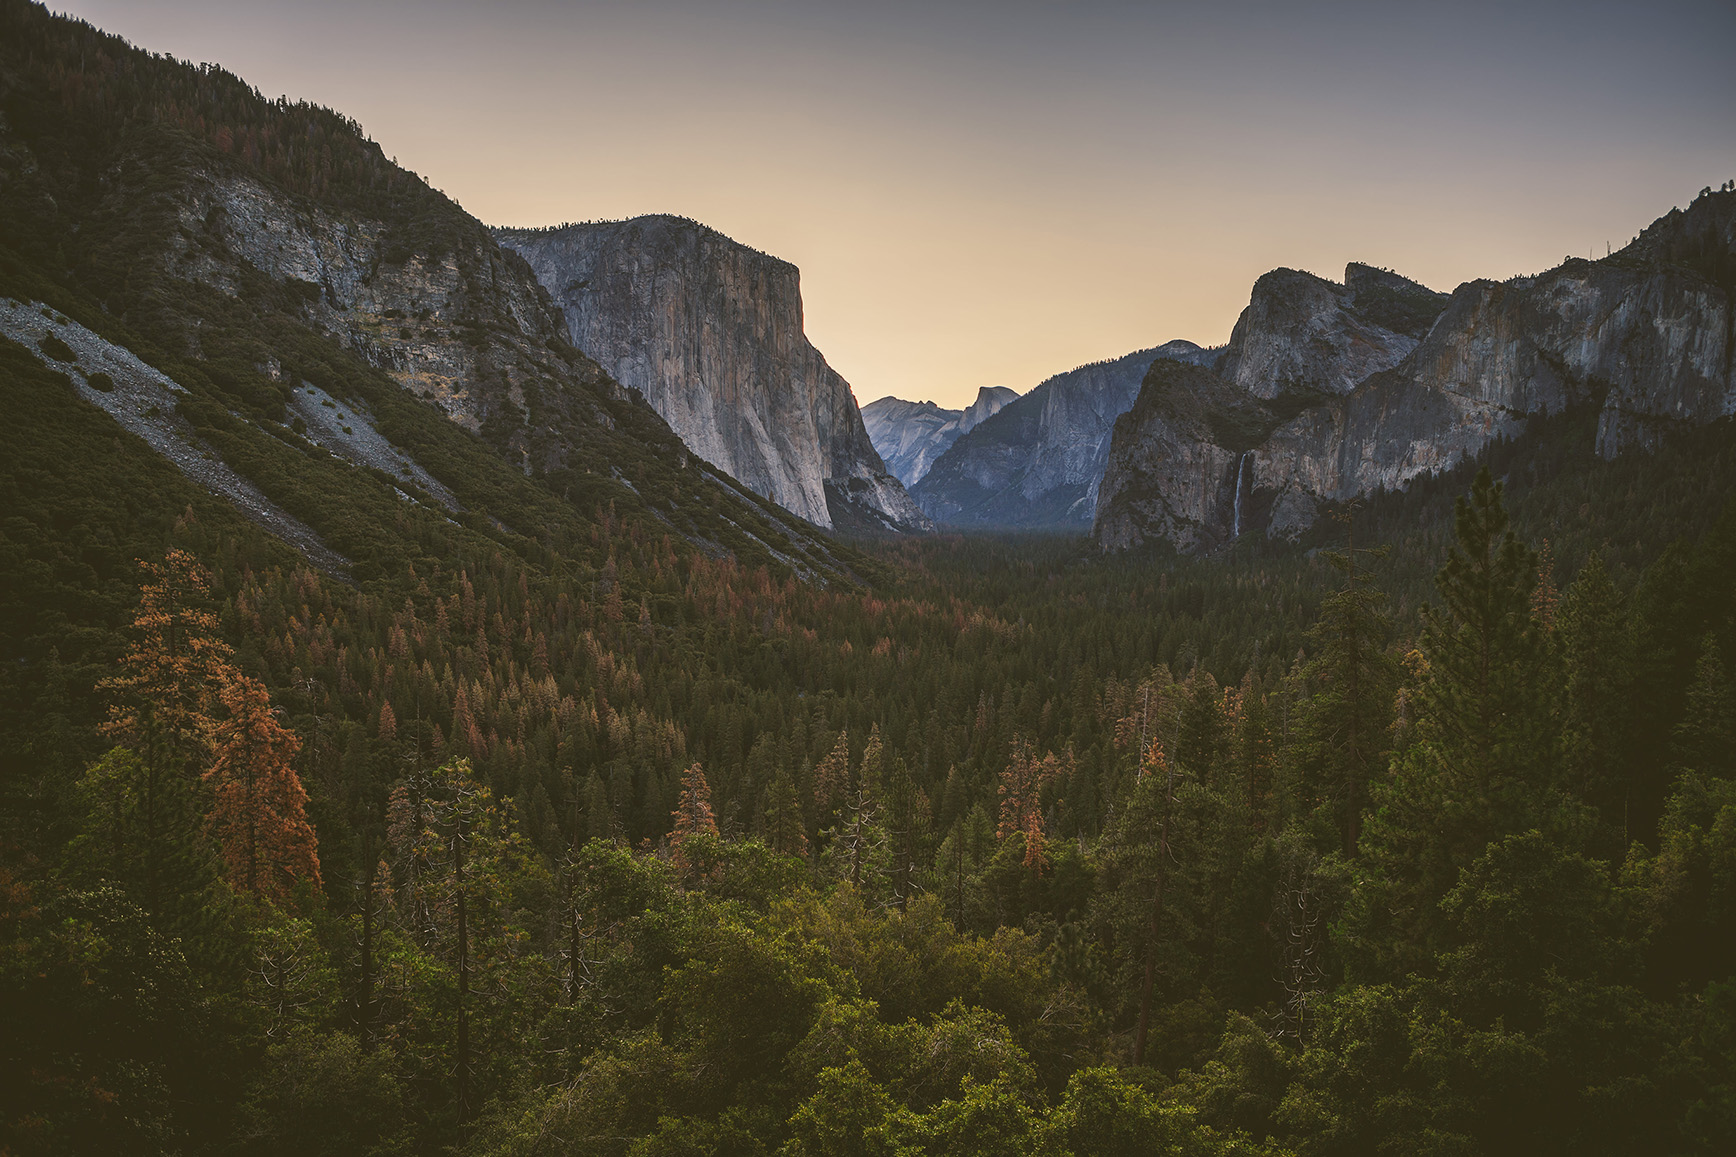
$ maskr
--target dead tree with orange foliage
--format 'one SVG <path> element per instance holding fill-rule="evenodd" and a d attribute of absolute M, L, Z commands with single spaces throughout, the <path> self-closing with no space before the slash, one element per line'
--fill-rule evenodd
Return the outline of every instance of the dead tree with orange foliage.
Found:
<path fill-rule="evenodd" d="M 218 636 L 217 617 L 204 606 L 209 597 L 209 576 L 190 552 L 174 548 L 161 563 L 140 562 L 145 573 L 139 607 L 133 618 L 134 641 L 120 659 L 119 672 L 99 685 L 114 697 L 104 732 L 137 754 L 130 782 L 121 793 L 135 820 L 127 827 L 136 833 L 138 864 L 137 894 L 149 909 L 159 912 L 167 900 L 165 879 L 175 858 L 187 855 L 197 832 L 197 818 L 203 809 L 195 791 L 209 756 L 218 690 L 234 675 L 230 648 Z"/>
<path fill-rule="evenodd" d="M 1044 789 L 1071 769 L 1071 755 L 1064 760 L 1051 753 L 1039 759 L 1028 739 L 1020 735 L 1014 739 L 1008 764 L 1001 774 L 999 787 L 1000 809 L 999 837 L 1005 839 L 1016 833 L 1024 838 L 1024 866 L 1038 872 L 1047 864 L 1041 797 Z"/>
<path fill-rule="evenodd" d="M 227 716 L 214 728 L 216 759 L 204 776 L 212 788 L 213 805 L 206 824 L 221 849 L 231 884 L 239 891 L 276 903 L 288 899 L 298 881 L 321 885 L 316 835 L 306 816 L 307 795 L 292 765 L 301 745 L 298 737 L 279 722 L 264 684 L 237 672 L 218 692 Z"/>
<path fill-rule="evenodd" d="M 691 836 L 703 834 L 717 837 L 718 831 L 710 801 L 710 789 L 702 766 L 696 762 L 682 773 L 682 787 L 677 805 L 672 814 L 674 825 L 669 838 L 670 845 L 679 859 L 681 844 Z"/>

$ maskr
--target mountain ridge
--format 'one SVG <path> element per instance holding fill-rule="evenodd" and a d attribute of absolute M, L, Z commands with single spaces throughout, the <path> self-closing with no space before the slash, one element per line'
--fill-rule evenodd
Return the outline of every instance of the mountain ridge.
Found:
<path fill-rule="evenodd" d="M 1020 395 L 1005 386 L 983 386 L 968 408 L 954 410 L 941 408 L 931 401 L 914 402 L 887 396 L 862 407 L 862 416 L 871 439 L 889 468 L 907 488 L 915 485 L 927 472 L 934 461 L 962 436 L 995 414 Z"/>
<path fill-rule="evenodd" d="M 1572 404 L 1598 407 L 1595 448 L 1604 459 L 1652 445 L 1669 430 L 1736 413 L 1736 381 L 1731 355 L 1736 339 L 1736 193 L 1706 191 L 1688 207 L 1660 217 L 1628 246 L 1598 262 L 1575 258 L 1535 276 L 1464 283 L 1447 296 L 1425 329 L 1420 322 L 1435 298 L 1398 286 L 1410 299 L 1398 315 L 1419 338 L 1382 329 L 1355 311 L 1358 294 L 1395 285 L 1352 264 L 1344 286 L 1284 270 L 1262 278 L 1214 375 L 1225 385 L 1194 383 L 1219 408 L 1248 401 L 1287 405 L 1254 444 L 1236 446 L 1181 407 L 1163 374 L 1149 375 L 1141 387 L 1154 393 L 1117 424 L 1092 531 L 1102 549 L 1120 549 L 1156 538 L 1186 550 L 1215 550 L 1249 529 L 1291 539 L 1311 525 L 1323 504 L 1402 487 L 1417 477 L 1450 468 L 1498 438 L 1516 436 L 1530 416 L 1559 414 Z"/>
<path fill-rule="evenodd" d="M 1114 420 L 1132 404 L 1145 369 L 1159 357 L 1189 360 L 1209 356 L 1210 352 L 1189 341 L 1175 340 L 1164 345 L 1082 365 L 1050 377 L 957 440 L 934 463 L 913 490 L 913 497 L 938 524 L 966 527 L 1088 528 Z"/>
<path fill-rule="evenodd" d="M 150 55 L 81 23 L 59 20 L 30 4 L 9 0 L 1 7 L 0 134 L 0 292 L 19 302 L 45 302 L 180 385 L 174 412 L 220 458 L 367 576 L 386 553 L 354 531 L 359 484 L 412 494 L 387 472 L 332 456 L 294 429 L 293 401 L 311 387 L 336 404 L 358 403 L 378 418 L 378 435 L 459 496 L 461 513 L 431 500 L 430 516 L 472 525 L 485 536 L 548 537 L 548 501 L 577 511 L 615 503 L 641 513 L 714 554 L 733 552 L 808 575 L 839 575 L 832 545 L 701 470 L 664 420 L 567 341 L 564 319 L 523 259 L 496 244 L 483 224 L 384 155 L 351 119 L 310 105 L 268 100 L 230 73 Z M 313 496 L 342 491 L 343 502 L 321 505 Z"/>

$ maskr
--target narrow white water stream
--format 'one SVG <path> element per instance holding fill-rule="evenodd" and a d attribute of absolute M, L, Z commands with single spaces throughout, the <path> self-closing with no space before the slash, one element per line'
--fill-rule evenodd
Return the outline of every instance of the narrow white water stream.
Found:
<path fill-rule="evenodd" d="M 1246 451 L 1239 458 L 1234 494 L 1233 507 L 1232 542 L 1239 538 L 1241 531 L 1245 472 L 1253 451 Z"/>

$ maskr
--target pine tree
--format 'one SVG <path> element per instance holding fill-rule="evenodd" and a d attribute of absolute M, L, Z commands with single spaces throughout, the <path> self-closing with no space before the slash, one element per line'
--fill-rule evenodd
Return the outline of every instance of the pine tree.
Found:
<path fill-rule="evenodd" d="M 1601 858 L 1615 860 L 1624 855 L 1635 833 L 1629 829 L 1631 784 L 1621 752 L 1627 728 L 1632 677 L 1632 633 L 1622 603 L 1598 554 L 1594 553 L 1564 595 L 1556 616 L 1556 636 L 1562 665 L 1560 786 L 1595 809 L 1603 832 L 1594 841 Z"/>
<path fill-rule="evenodd" d="M 583 794 L 583 820 L 586 839 L 611 839 L 614 834 L 614 820 L 609 801 L 607 790 L 600 776 L 593 769 L 586 777 Z"/>
<path fill-rule="evenodd" d="M 880 785 L 884 748 L 877 723 L 871 730 L 853 786 L 847 795 L 836 826 L 825 833 L 831 838 L 825 854 L 854 887 L 879 884 L 885 867 L 886 835 Z"/>
<path fill-rule="evenodd" d="M 1716 636 L 1709 633 L 1703 641 L 1686 699 L 1683 717 L 1672 733 L 1671 756 L 1675 767 L 1722 779 L 1736 778 L 1736 685 L 1728 675 Z"/>
<path fill-rule="evenodd" d="M 1177 763 L 1203 782 L 1213 782 L 1228 753 L 1230 731 L 1220 687 L 1210 673 L 1197 665 L 1188 681 L 1182 703 L 1174 754 Z"/>
<path fill-rule="evenodd" d="M 776 851 L 806 858 L 808 845 L 802 812 L 794 779 L 786 768 L 780 768 L 768 790 L 768 802 L 765 814 L 765 830 L 767 843 Z"/>
<path fill-rule="evenodd" d="M 886 820 L 890 883 L 894 898 L 900 910 L 906 909 L 912 896 L 921 890 L 929 819 L 926 804 L 903 757 L 894 757 L 886 789 L 887 809 Z"/>
<path fill-rule="evenodd" d="M 499 998 L 506 971 L 528 938 L 527 913 L 515 905 L 515 888 L 531 895 L 549 883 L 546 867 L 521 834 L 511 800 L 496 801 L 490 789 L 478 782 L 468 761 L 460 759 L 432 771 L 414 795 L 394 793 L 394 835 L 408 840 L 409 858 L 417 867 L 415 895 L 402 888 L 394 899 L 399 919 L 430 950 L 450 962 L 455 974 L 454 1094 L 459 1121 L 467 1120 L 475 1107 L 473 1092 L 476 1054 L 472 1034 L 474 1005 Z"/>
<path fill-rule="evenodd" d="M 1167 886 L 1172 862 L 1171 829 L 1175 806 L 1175 772 L 1157 740 L 1153 740 L 1142 756 L 1135 799 L 1129 809 L 1129 817 L 1136 826 L 1155 818 L 1155 840 L 1150 849 L 1145 884 L 1151 895 L 1143 946 L 1143 963 L 1133 1061 L 1136 1066 L 1143 1063 L 1146 1054 L 1154 990 L 1159 960 L 1160 941 L 1163 935 Z"/>
<path fill-rule="evenodd" d="M 936 853 L 935 866 L 944 902 L 956 927 L 966 928 L 973 903 L 981 889 L 978 873 L 993 854 L 995 846 L 994 826 L 983 806 L 977 805 L 957 820 Z"/>
<path fill-rule="evenodd" d="M 205 776 L 212 789 L 212 808 L 207 824 L 217 839 L 234 888 L 272 902 L 286 901 L 298 881 L 321 886 L 317 839 L 306 814 L 307 795 L 292 765 L 300 746 L 300 739 L 278 722 L 264 685 L 246 675 L 234 674 L 218 694 L 228 715 L 214 729 L 215 759 Z"/>
<path fill-rule="evenodd" d="M 683 840 L 696 835 L 718 836 L 718 829 L 710 802 L 711 794 L 702 765 L 696 762 L 683 771 L 681 790 L 677 805 L 672 814 L 674 822 L 669 839 L 671 847 L 678 854 Z"/>
<path fill-rule="evenodd" d="M 1397 667 L 1386 648 L 1391 631 L 1383 593 L 1374 587 L 1370 569 L 1358 566 L 1360 556 L 1381 558 L 1385 550 L 1358 551 L 1352 538 L 1344 552 L 1328 552 L 1327 559 L 1345 575 L 1341 587 L 1322 602 L 1319 617 L 1309 636 L 1316 653 L 1300 674 L 1308 693 L 1298 720 L 1294 756 L 1300 773 L 1302 802 L 1325 801 L 1346 856 L 1356 856 L 1369 785 L 1379 777 L 1386 764 Z"/>
<path fill-rule="evenodd" d="M 1548 666 L 1531 600 L 1536 581 L 1535 559 L 1512 532 L 1502 501 L 1502 489 L 1485 468 L 1477 475 L 1469 501 L 1461 497 L 1456 506 L 1456 542 L 1436 579 L 1443 606 L 1425 608 L 1416 690 L 1407 702 L 1415 713 L 1415 743 L 1393 757 L 1392 778 L 1377 791 L 1368 830 L 1377 872 L 1356 900 L 1359 941 L 1377 956 L 1397 949 L 1404 959 L 1387 956 L 1382 967 L 1402 972 L 1427 965 L 1441 927 L 1440 901 L 1491 840 L 1545 823 L 1543 805 L 1556 746 L 1551 730 Z"/>
<path fill-rule="evenodd" d="M 814 770 L 814 814 L 821 825 L 825 825 L 826 820 L 851 788 L 851 733 L 846 729 L 838 732 L 838 740 Z"/>
<path fill-rule="evenodd" d="M 998 836 L 1005 839 L 1017 834 L 1024 840 L 1024 866 L 1038 873 L 1048 864 L 1043 824 L 1042 795 L 1045 788 L 1064 774 L 1062 762 L 1051 753 L 1039 759 L 1028 739 L 1021 735 L 1014 738 L 1008 764 L 1003 770 L 999 782 L 1000 818 Z"/>
<path fill-rule="evenodd" d="M 130 882 L 148 909 L 161 915 L 199 872 L 198 825 L 205 806 L 196 789 L 209 758 L 217 691 L 232 678 L 231 650 L 218 636 L 217 617 L 203 606 L 209 598 L 209 576 L 190 552 L 174 548 L 160 564 L 140 562 L 146 576 L 132 626 L 136 637 L 120 660 L 121 672 L 99 685 L 114 696 L 106 732 L 138 753 L 134 781 L 124 792 L 137 819 L 124 829 L 138 842 L 138 879 Z"/>
<path fill-rule="evenodd" d="M 1264 691 L 1251 670 L 1241 688 L 1242 708 L 1236 734 L 1236 757 L 1249 830 L 1256 832 L 1265 831 L 1270 821 L 1269 806 L 1277 757 L 1276 747 L 1270 725 L 1270 714 Z"/>
<path fill-rule="evenodd" d="M 211 716 L 217 693 L 230 677 L 232 650 L 219 638 L 217 617 L 204 606 L 210 594 L 210 576 L 189 551 L 170 550 L 161 564 L 139 562 L 147 577 L 140 590 L 140 604 L 132 623 L 136 637 L 121 659 L 121 673 L 103 681 L 102 688 L 117 695 L 106 729 L 108 733 L 143 750 L 145 759 L 186 772 L 198 768 L 209 751 Z"/>
<path fill-rule="evenodd" d="M 1449 805 L 1463 830 L 1448 836 L 1456 842 L 1455 859 L 1468 864 L 1499 831 L 1524 830 L 1537 820 L 1537 789 L 1547 782 L 1552 745 L 1548 738 L 1545 654 L 1531 601 L 1537 578 L 1536 558 L 1513 533 L 1503 503 L 1503 488 L 1484 467 L 1475 480 L 1470 500 L 1459 500 L 1455 514 L 1456 543 L 1436 580 L 1444 606 L 1425 608 L 1422 650 L 1430 666 L 1419 706 L 1419 722 L 1427 760 L 1442 779 Z"/>
<path fill-rule="evenodd" d="M 871 727 L 857 772 L 857 790 L 871 798 L 878 800 L 884 778 L 885 749 L 878 722 Z"/>

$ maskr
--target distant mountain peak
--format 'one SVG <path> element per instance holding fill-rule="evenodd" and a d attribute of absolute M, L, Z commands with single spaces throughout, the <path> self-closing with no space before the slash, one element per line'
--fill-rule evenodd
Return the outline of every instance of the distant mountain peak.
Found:
<path fill-rule="evenodd" d="M 1004 386 L 982 386 L 970 406 L 962 410 L 942 408 L 932 401 L 912 402 L 888 396 L 863 407 L 862 414 L 867 431 L 888 468 L 908 487 L 913 486 L 924 476 L 934 461 L 962 436 L 990 418 L 1019 396 L 1016 391 Z"/>
<path fill-rule="evenodd" d="M 913 488 L 912 494 L 936 522 L 982 527 L 1088 527 L 1115 419 L 1132 404 L 1145 371 L 1158 358 L 1189 361 L 1214 355 L 1191 342 L 1173 341 L 1164 345 L 1084 365 L 1048 378 L 1026 394 L 1003 404 L 996 413 L 959 437 Z"/>

